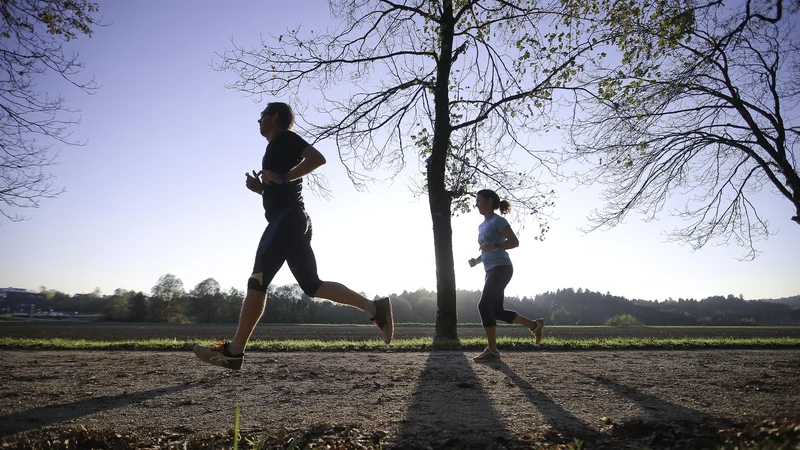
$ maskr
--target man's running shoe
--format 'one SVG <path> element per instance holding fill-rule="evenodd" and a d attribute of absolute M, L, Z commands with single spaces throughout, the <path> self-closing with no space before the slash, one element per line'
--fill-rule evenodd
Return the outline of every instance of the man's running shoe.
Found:
<path fill-rule="evenodd" d="M 210 364 L 215 365 L 234 370 L 238 370 L 241 369 L 244 354 L 234 355 L 227 351 L 228 343 L 224 341 L 215 343 L 212 346 L 208 347 L 197 345 L 193 347 L 194 354 L 201 360 Z"/>
<path fill-rule="evenodd" d="M 482 353 L 474 357 L 473 356 L 473 361 L 478 362 L 494 362 L 502 360 L 499 351 L 491 349 L 487 347 Z"/>
<path fill-rule="evenodd" d="M 387 297 L 373 301 L 376 309 L 376 315 L 371 319 L 377 326 L 380 330 L 387 345 L 391 343 L 393 336 L 393 328 L 394 326 L 391 302 L 389 298 Z"/>
<path fill-rule="evenodd" d="M 545 328 L 545 324 L 544 319 L 540 318 L 534 321 L 534 326 L 529 330 L 534 336 L 536 340 L 536 344 L 541 344 L 543 336 L 543 329 Z"/>

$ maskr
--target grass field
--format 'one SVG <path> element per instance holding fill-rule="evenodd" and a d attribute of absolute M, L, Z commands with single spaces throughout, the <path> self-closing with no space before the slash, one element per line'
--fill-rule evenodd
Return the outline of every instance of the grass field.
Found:
<path fill-rule="evenodd" d="M 550 326 L 545 329 L 546 335 L 541 346 L 535 345 L 529 333 L 523 327 L 501 327 L 498 331 L 498 345 L 507 350 L 527 350 L 538 349 L 556 351 L 579 350 L 640 349 L 775 348 L 800 348 L 800 327 L 600 327 Z M 32 322 L 0 322 L 0 348 L 13 349 L 158 350 L 188 350 L 196 343 L 208 344 L 214 340 L 230 338 L 235 331 L 235 324 L 191 324 L 185 325 L 64 322 Z M 434 326 L 425 324 L 397 324 L 395 332 L 395 339 L 391 346 L 384 346 L 375 327 L 368 325 L 284 325 L 262 324 L 256 330 L 249 346 L 249 350 L 280 351 L 411 351 L 467 349 L 479 349 L 485 345 L 484 331 L 479 325 L 463 325 L 459 327 L 459 340 L 433 344 Z"/>
<path fill-rule="evenodd" d="M 561 351 L 588 350 L 657 350 L 773 348 L 800 348 L 800 337 L 750 338 L 720 337 L 716 338 L 619 338 L 597 339 L 547 339 L 537 346 L 531 339 L 513 338 L 498 338 L 498 347 L 503 350 L 538 350 Z M 380 340 L 361 341 L 343 340 L 327 341 L 307 339 L 295 340 L 251 341 L 248 345 L 249 351 L 325 351 L 329 352 L 352 351 L 393 351 L 466 350 L 479 350 L 487 344 L 482 338 L 471 338 L 435 343 L 432 338 L 397 339 L 388 347 Z M 154 339 L 113 341 L 55 338 L 0 338 L 0 349 L 50 350 L 128 350 L 189 351 L 194 344 L 208 345 L 213 341 L 201 340 Z"/>

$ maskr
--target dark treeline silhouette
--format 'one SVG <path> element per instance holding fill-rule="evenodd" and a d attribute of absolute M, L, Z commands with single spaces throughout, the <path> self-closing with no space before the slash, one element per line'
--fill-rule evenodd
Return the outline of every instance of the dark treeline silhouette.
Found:
<path fill-rule="evenodd" d="M 545 317 L 551 325 L 606 325 L 610 324 L 687 326 L 696 325 L 736 326 L 741 325 L 800 325 L 800 296 L 779 299 L 747 300 L 732 295 L 708 297 L 700 300 L 679 298 L 663 301 L 632 299 L 581 289 L 568 288 L 527 297 L 505 297 L 505 307 L 528 317 Z M 101 296 L 99 290 L 89 294 L 68 295 L 58 291 L 44 290 L 47 308 L 53 310 L 100 314 L 100 320 L 143 322 L 202 323 L 237 322 L 244 292 L 233 288 L 223 291 L 212 277 L 200 283 L 190 292 L 184 292 L 181 281 L 172 275 L 165 275 L 153 289 L 154 296 L 118 288 L 112 295 Z M 327 301 L 311 299 L 297 285 L 271 286 L 268 291 L 268 300 L 262 322 L 273 323 L 365 324 L 369 322 L 359 310 Z M 434 323 L 436 311 L 436 292 L 420 289 L 391 295 L 396 323 Z M 456 293 L 459 323 L 480 323 L 477 305 L 482 292 L 460 290 Z"/>
<path fill-rule="evenodd" d="M 763 299 L 763 301 L 774 303 L 779 303 L 788 305 L 794 308 L 800 308 L 800 295 L 796 296 L 777 299 Z"/>

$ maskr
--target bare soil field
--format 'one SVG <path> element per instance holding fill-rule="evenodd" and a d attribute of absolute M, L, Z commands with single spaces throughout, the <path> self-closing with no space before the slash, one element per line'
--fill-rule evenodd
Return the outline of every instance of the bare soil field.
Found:
<path fill-rule="evenodd" d="M 191 352 L 97 351 L 40 351 L 0 350 L 0 448 L 231 448 L 236 404 L 241 406 L 241 448 L 302 448 L 463 449 L 580 448 L 590 449 L 693 448 L 800 448 L 800 349 L 770 350 L 503 352 L 503 363 L 478 364 L 471 361 L 472 352 L 250 352 L 240 372 L 199 364 Z M 109 328 L 90 325 L 28 328 L 49 337 L 78 337 L 110 340 Z M 205 327 L 175 328 L 175 337 L 212 338 L 233 327 L 209 330 Z M 375 338 L 370 327 L 310 327 L 327 337 L 364 328 L 365 338 Z M 150 327 L 112 327 L 119 339 L 132 338 L 124 333 L 141 333 L 137 338 L 157 337 Z M 261 327 L 257 339 L 284 339 L 293 327 Z M 0 335 L 9 337 L 16 328 L 2 325 Z"/>
<path fill-rule="evenodd" d="M 235 332 L 236 324 L 187 324 L 183 325 L 147 323 L 143 324 L 85 322 L 70 321 L 15 321 L 11 322 L 0 322 L 0 337 L 90 339 L 111 341 L 136 339 L 173 338 L 181 340 L 231 338 Z M 752 337 L 800 337 L 800 327 L 630 327 L 626 328 L 565 326 L 547 326 L 546 337 L 561 339 L 581 339 L 621 337 L 646 337 L 667 338 L 728 336 L 745 338 Z M 252 339 L 261 340 L 316 339 L 323 340 L 374 340 L 380 337 L 374 325 L 315 325 L 293 324 L 258 324 Z M 434 331 L 432 326 L 408 326 L 400 325 L 395 328 L 395 339 L 433 337 Z M 498 336 L 519 337 L 529 337 L 527 330 L 518 326 L 501 326 L 498 330 Z M 483 329 L 478 325 L 469 326 L 459 325 L 459 337 L 465 338 L 485 336 Z"/>

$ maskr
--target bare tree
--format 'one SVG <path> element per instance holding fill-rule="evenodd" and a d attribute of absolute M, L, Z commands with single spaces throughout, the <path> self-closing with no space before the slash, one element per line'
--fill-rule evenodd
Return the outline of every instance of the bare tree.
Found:
<path fill-rule="evenodd" d="M 595 211 L 590 229 L 615 226 L 632 210 L 643 212 L 648 219 L 656 217 L 675 193 L 691 193 L 682 209 L 672 211 L 689 223 L 669 233 L 670 238 L 699 249 L 710 241 L 733 242 L 747 249 L 745 258 L 751 259 L 759 253 L 754 243 L 769 236 L 768 222 L 759 214 L 754 195 L 765 188 L 789 202 L 791 220 L 800 225 L 800 180 L 797 162 L 800 131 L 798 102 L 800 95 L 800 33 L 798 29 L 798 4 L 788 8 L 782 1 L 745 0 L 732 8 L 717 1 L 674 8 L 665 14 L 675 34 L 669 35 L 655 23 L 641 19 L 647 15 L 605 16 L 608 25 L 632 30 L 615 42 L 622 51 L 621 65 L 598 71 L 604 81 L 576 103 L 581 106 L 571 130 L 573 156 L 590 162 L 590 169 L 582 173 L 583 181 L 605 183 L 605 208 Z"/>
<path fill-rule="evenodd" d="M 62 47 L 62 43 L 76 38 L 80 35 L 91 35 L 91 28 L 97 24 L 94 17 L 98 10 L 97 4 L 86 0 L 0 0 L 0 14 L 2 18 L 0 25 L 0 214 L 13 221 L 25 218 L 13 212 L 15 208 L 37 207 L 41 199 L 54 197 L 63 191 L 53 185 L 54 177 L 43 170 L 54 164 L 55 155 L 51 151 L 53 143 L 75 145 L 80 143 L 70 138 L 68 128 L 78 120 L 72 117 L 75 112 L 67 109 L 61 97 L 37 90 L 36 79 L 45 74 L 54 74 L 87 92 L 95 88 L 94 82 L 76 82 L 76 76 L 82 67 L 75 54 L 67 54 Z"/>
<path fill-rule="evenodd" d="M 471 210 L 474 191 L 484 187 L 494 188 L 537 222 L 540 239 L 548 228 L 545 209 L 552 205 L 552 190 L 538 178 L 551 161 L 551 154 L 530 141 L 533 132 L 547 130 L 552 91 L 570 84 L 582 69 L 576 59 L 592 47 L 591 33 L 566 35 L 556 29 L 562 17 L 554 13 L 561 5 L 543 6 L 525 1 L 487 0 L 330 0 L 331 13 L 343 27 L 336 32 L 290 29 L 252 49 L 234 46 L 222 55 L 218 69 L 233 71 L 239 78 L 231 87 L 256 96 L 288 96 L 300 107 L 308 103 L 310 88 L 320 92 L 322 101 L 313 105 L 326 121 L 321 124 L 309 123 L 307 131 L 315 141 L 332 139 L 354 185 L 362 187 L 371 179 L 369 172 L 383 168 L 396 175 L 410 158 L 418 158 L 424 170 L 418 188 L 428 196 L 432 220 L 437 277 L 436 339 L 457 339 L 454 265 L 451 222 L 452 214 Z M 514 162 L 521 155 L 532 160 L 523 167 Z M 348 93 L 337 97 L 336 86 Z"/>

